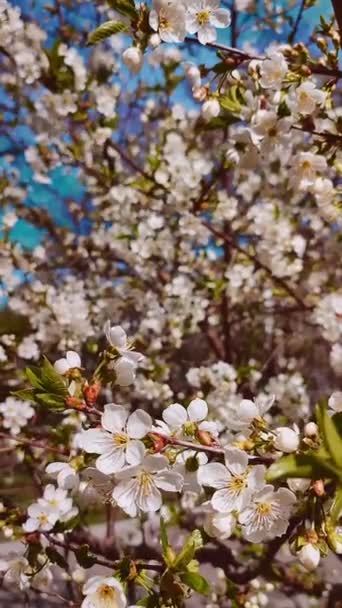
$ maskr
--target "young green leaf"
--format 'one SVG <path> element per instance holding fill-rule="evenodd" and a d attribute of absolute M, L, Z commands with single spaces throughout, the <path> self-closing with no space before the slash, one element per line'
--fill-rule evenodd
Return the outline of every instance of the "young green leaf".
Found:
<path fill-rule="evenodd" d="M 107 0 L 107 1 L 111 8 L 122 14 L 127 16 L 133 18 L 137 16 L 137 11 L 136 9 L 134 0 Z"/>
<path fill-rule="evenodd" d="M 183 574 L 182 573 L 181 578 L 182 582 L 195 591 L 203 595 L 208 595 L 210 590 L 209 584 L 205 578 L 200 574 L 191 572 L 187 572 Z"/>
<path fill-rule="evenodd" d="M 41 370 L 41 382 L 47 392 L 55 394 L 65 398 L 68 394 L 67 388 L 62 379 L 53 366 L 45 356 Z"/>
<path fill-rule="evenodd" d="M 104 23 L 97 28 L 91 33 L 88 38 L 87 45 L 93 45 L 98 43 L 113 35 L 120 33 L 129 32 L 129 27 L 124 23 L 119 21 L 115 21 L 111 20 L 113 21 L 108 21 Z"/>
<path fill-rule="evenodd" d="M 342 439 L 334 422 L 333 418 L 329 416 L 327 409 L 325 405 L 321 403 L 318 407 L 318 415 L 320 430 L 323 437 L 323 441 L 333 460 L 338 467 L 342 469 Z"/>

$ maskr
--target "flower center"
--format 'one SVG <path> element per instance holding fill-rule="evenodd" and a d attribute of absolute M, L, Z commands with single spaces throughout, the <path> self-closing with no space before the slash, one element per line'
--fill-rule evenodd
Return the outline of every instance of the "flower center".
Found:
<path fill-rule="evenodd" d="M 194 422 L 190 421 L 188 422 L 186 422 L 183 426 L 183 430 L 185 434 L 189 436 L 193 436 L 195 434 L 196 430 L 196 425 Z"/>
<path fill-rule="evenodd" d="M 48 523 L 48 518 L 46 514 L 40 514 L 39 517 L 39 521 L 41 525 L 43 525 L 47 523 Z"/>
<path fill-rule="evenodd" d="M 159 18 L 159 29 L 163 31 L 167 31 L 171 29 L 171 25 L 169 20 L 164 14 L 160 13 Z"/>
<path fill-rule="evenodd" d="M 262 502 L 257 505 L 257 511 L 258 515 L 262 518 L 264 518 L 268 516 L 272 513 L 272 504 L 270 503 L 264 502 L 263 504 Z"/>
<path fill-rule="evenodd" d="M 307 160 L 303 162 L 301 166 L 302 166 L 302 170 L 305 172 L 310 172 L 312 168 L 311 162 Z"/>
<path fill-rule="evenodd" d="M 104 608 L 108 606 L 108 608 L 116 605 L 115 599 L 116 601 L 116 591 L 114 588 L 107 585 L 102 585 L 98 591 L 98 595 L 101 602 L 101 608 L 103 605 L 103 608 Z"/>
<path fill-rule="evenodd" d="M 152 475 L 145 471 L 142 471 L 139 475 L 138 479 L 139 479 L 140 492 L 144 495 L 142 496 L 147 496 L 151 493 L 152 479 Z"/>
<path fill-rule="evenodd" d="M 242 476 L 236 476 L 232 478 L 229 482 L 228 486 L 231 491 L 236 492 L 240 492 L 247 487 L 247 482 L 246 477 L 241 475 Z"/>
<path fill-rule="evenodd" d="M 204 11 L 199 11 L 196 16 L 198 24 L 201 26 L 203 26 L 210 22 L 210 12 L 208 11 L 202 10 Z"/>
<path fill-rule="evenodd" d="M 128 442 L 128 438 L 126 434 L 124 433 L 115 433 L 113 436 L 113 440 L 114 444 L 118 447 L 122 447 L 126 446 Z"/>

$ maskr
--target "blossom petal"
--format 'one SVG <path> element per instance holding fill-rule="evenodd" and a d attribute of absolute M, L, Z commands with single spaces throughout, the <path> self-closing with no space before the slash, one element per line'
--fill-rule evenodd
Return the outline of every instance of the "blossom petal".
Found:
<path fill-rule="evenodd" d="M 224 513 L 229 513 L 234 510 L 239 510 L 241 502 L 241 495 L 237 495 L 231 492 L 228 488 L 223 488 L 216 491 L 212 497 L 211 502 L 213 508 L 217 511 Z"/>
<path fill-rule="evenodd" d="M 121 433 L 125 425 L 128 416 L 128 412 L 123 406 L 115 404 L 107 404 L 104 408 L 104 412 L 101 418 L 101 423 L 103 428 L 112 433 Z"/>
<path fill-rule="evenodd" d="M 132 440 L 134 441 L 129 441 L 126 451 L 126 458 L 127 462 L 131 465 L 136 465 L 142 462 L 144 458 L 145 452 L 145 448 L 143 442 L 136 440 Z"/>
<path fill-rule="evenodd" d="M 175 428 L 183 426 L 187 421 L 188 418 L 186 410 L 183 406 L 177 403 L 174 403 L 167 407 L 163 412 L 162 416 L 164 420 L 171 428 Z"/>
<path fill-rule="evenodd" d="M 67 351 L 66 356 L 67 363 L 68 363 L 70 368 L 80 368 L 81 366 L 81 361 L 80 357 L 78 353 L 74 351 Z"/>
<path fill-rule="evenodd" d="M 191 421 L 197 422 L 203 420 L 207 417 L 208 413 L 208 407 L 206 401 L 201 399 L 197 398 L 192 400 L 189 405 L 187 409 L 188 415 Z"/>
<path fill-rule="evenodd" d="M 248 465 L 248 455 L 242 450 L 235 448 L 227 448 L 225 451 L 225 462 L 227 467 L 232 474 L 237 476 L 242 474 L 245 472 Z"/>
<path fill-rule="evenodd" d="M 210 464 L 203 465 L 199 467 L 197 476 L 198 478 L 198 482 L 203 486 L 213 487 L 218 489 L 225 488 L 231 477 L 230 473 L 224 465 L 220 463 L 208 463 Z"/>
<path fill-rule="evenodd" d="M 127 432 L 128 436 L 134 439 L 141 439 L 147 435 L 151 431 L 152 427 L 152 419 L 150 415 L 146 412 L 140 409 L 138 409 L 130 415 L 127 424 Z"/>
<path fill-rule="evenodd" d="M 223 9 L 217 9 L 212 12 L 210 21 L 213 26 L 217 28 L 224 28 L 229 26 L 231 22 L 231 14 L 229 10 L 225 9 L 221 8 Z"/>
<path fill-rule="evenodd" d="M 115 448 L 110 451 L 103 453 L 96 461 L 96 466 L 99 471 L 104 474 L 109 475 L 117 472 L 121 470 L 124 466 L 126 461 L 125 456 L 125 448 Z"/>
<path fill-rule="evenodd" d="M 80 447 L 89 453 L 101 454 L 109 450 L 113 447 L 113 442 L 111 436 L 105 430 L 101 429 L 89 429 L 89 430 L 82 432 L 80 438 Z"/>
<path fill-rule="evenodd" d="M 137 493 L 138 489 L 138 482 L 134 479 L 121 481 L 114 489 L 112 495 L 113 498 L 117 503 L 126 513 L 132 517 L 136 516 L 138 512 L 136 498 Z"/>
<path fill-rule="evenodd" d="M 67 360 L 64 358 L 60 358 L 62 359 L 58 359 L 54 364 L 54 368 L 58 374 L 63 375 L 70 369 L 70 367 Z"/>
<path fill-rule="evenodd" d="M 159 510 L 162 504 L 162 498 L 160 492 L 153 481 L 151 480 L 148 487 L 144 486 L 140 486 L 139 491 L 137 495 L 137 503 L 140 509 L 145 512 L 154 512 Z"/>
<path fill-rule="evenodd" d="M 183 486 L 184 480 L 183 476 L 179 473 L 172 471 L 165 471 L 158 473 L 155 477 L 155 483 L 157 487 L 165 491 L 174 492 L 180 492 Z"/>

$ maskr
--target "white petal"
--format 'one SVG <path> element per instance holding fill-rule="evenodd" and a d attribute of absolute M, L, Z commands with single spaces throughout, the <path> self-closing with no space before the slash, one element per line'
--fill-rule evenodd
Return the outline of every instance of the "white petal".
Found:
<path fill-rule="evenodd" d="M 228 471 L 224 465 L 220 463 L 210 463 L 199 467 L 197 477 L 200 484 L 204 486 L 213 487 L 218 489 L 226 487 L 231 477 Z"/>
<path fill-rule="evenodd" d="M 60 472 L 66 465 L 67 467 L 67 463 L 61 462 L 55 462 L 48 464 L 45 470 L 49 475 L 53 475 Z"/>
<path fill-rule="evenodd" d="M 137 503 L 140 509 L 145 512 L 154 512 L 158 511 L 161 506 L 162 502 L 162 498 L 160 492 L 156 486 L 152 480 L 148 488 L 142 487 L 140 489 L 137 496 Z"/>
<path fill-rule="evenodd" d="M 126 333 L 121 326 L 113 326 L 110 328 L 107 338 L 109 335 L 109 341 L 111 345 L 115 347 L 120 349 L 125 348 L 125 347 L 127 343 L 127 337 Z"/>
<path fill-rule="evenodd" d="M 119 471 L 124 467 L 125 463 L 125 448 L 117 448 L 112 450 L 101 455 L 96 461 L 96 468 L 102 473 L 108 475 L 115 473 Z"/>
<path fill-rule="evenodd" d="M 128 412 L 123 406 L 115 404 L 107 404 L 104 408 L 104 413 L 102 414 L 101 421 L 103 428 L 112 433 L 121 433 L 125 425 L 128 416 Z"/>
<path fill-rule="evenodd" d="M 110 450 L 113 446 L 113 441 L 111 435 L 102 429 L 89 429 L 89 430 L 82 432 L 80 436 L 80 447 L 89 453 L 94 453 L 101 454 L 105 452 Z"/>
<path fill-rule="evenodd" d="M 206 26 L 200 27 L 198 31 L 198 38 L 201 44 L 205 45 L 206 44 L 215 41 L 217 37 L 215 28 L 213 26 L 207 25 Z"/>
<path fill-rule="evenodd" d="M 250 400 L 244 399 L 239 405 L 237 411 L 237 417 L 243 422 L 248 422 L 252 420 L 258 416 L 259 412 L 258 408 L 254 402 Z"/>
<path fill-rule="evenodd" d="M 26 532 L 30 533 L 36 531 L 39 527 L 39 520 L 34 518 L 30 518 L 23 524 L 23 528 L 25 531 Z"/>
<path fill-rule="evenodd" d="M 245 472 L 248 465 L 248 455 L 242 450 L 235 448 L 227 448 L 225 451 L 225 462 L 227 467 L 233 475 L 240 475 Z"/>
<path fill-rule="evenodd" d="M 140 439 L 144 437 L 151 431 L 152 427 L 152 419 L 150 415 L 146 412 L 140 409 L 138 409 L 130 415 L 127 424 L 127 432 L 128 436 L 134 439 Z"/>
<path fill-rule="evenodd" d="M 203 420 L 207 417 L 208 413 L 208 407 L 206 401 L 198 398 L 191 401 L 187 409 L 190 420 L 197 422 Z"/>
<path fill-rule="evenodd" d="M 248 476 L 248 486 L 254 490 L 258 490 L 262 488 L 265 484 L 265 480 L 266 468 L 264 465 L 257 465 L 253 466 L 251 471 Z"/>
<path fill-rule="evenodd" d="M 136 370 L 136 365 L 129 359 L 125 357 L 120 357 L 115 363 L 114 367 L 116 374 L 116 382 L 121 386 L 128 386 L 134 382 Z"/>
<path fill-rule="evenodd" d="M 69 371 L 70 367 L 66 359 L 65 358 L 61 358 L 54 363 L 54 368 L 58 374 L 63 375 L 67 372 Z"/>
<path fill-rule="evenodd" d="M 129 480 L 121 481 L 114 489 L 112 495 L 113 498 L 117 503 L 126 513 L 132 517 L 136 516 L 138 511 L 136 501 L 136 496 L 138 489 L 138 482 L 133 479 Z"/>
<path fill-rule="evenodd" d="M 183 476 L 179 473 L 171 471 L 165 471 L 158 473 L 155 477 L 155 483 L 157 487 L 165 491 L 174 492 L 181 492 L 184 480 Z"/>
<path fill-rule="evenodd" d="M 230 11 L 226 9 L 217 9 L 212 13 L 211 20 L 211 24 L 217 28 L 224 28 L 229 26 L 231 22 L 231 18 Z"/>
<path fill-rule="evenodd" d="M 145 448 L 143 442 L 136 440 L 132 440 L 134 441 L 129 441 L 126 451 L 126 458 L 127 462 L 131 465 L 136 465 L 142 462 L 144 458 L 145 452 Z"/>
<path fill-rule="evenodd" d="M 80 368 L 81 366 L 81 361 L 80 357 L 78 353 L 74 351 L 67 351 L 66 355 L 66 359 L 71 369 L 72 368 Z"/>
<path fill-rule="evenodd" d="M 186 410 L 183 406 L 177 403 L 174 403 L 167 407 L 163 412 L 162 416 L 165 422 L 172 428 L 177 428 L 182 426 L 187 422 L 188 418 Z"/>
<path fill-rule="evenodd" d="M 162 470 L 167 468 L 168 466 L 168 459 L 164 456 L 156 454 L 157 455 L 150 455 L 146 456 L 143 465 L 144 470 L 151 472 L 161 471 Z"/>
<path fill-rule="evenodd" d="M 215 492 L 211 500 L 212 507 L 216 510 L 222 513 L 229 513 L 234 510 L 238 509 L 240 505 L 240 501 L 238 501 L 238 497 L 231 492 L 227 489 L 220 489 Z"/>

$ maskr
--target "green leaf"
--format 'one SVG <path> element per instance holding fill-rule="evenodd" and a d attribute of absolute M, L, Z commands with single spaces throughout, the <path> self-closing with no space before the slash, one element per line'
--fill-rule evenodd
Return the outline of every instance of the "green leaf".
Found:
<path fill-rule="evenodd" d="M 339 477 L 339 472 L 332 462 L 324 458 L 323 453 L 311 451 L 305 454 L 298 454 L 300 455 L 291 454 L 283 457 L 279 460 L 271 465 L 266 475 L 267 481 L 272 482 L 290 478 L 300 478 L 319 479 L 324 476 L 333 477 Z"/>
<path fill-rule="evenodd" d="M 165 554 L 169 546 L 168 538 L 167 533 L 165 522 L 166 521 L 162 518 L 164 517 L 160 517 L 160 528 L 161 542 L 164 555 Z"/>
<path fill-rule="evenodd" d="M 326 407 L 323 403 L 318 406 L 319 414 L 320 430 L 323 436 L 324 443 L 332 458 L 338 467 L 342 469 L 342 440 L 334 421 L 329 415 Z"/>
<path fill-rule="evenodd" d="M 61 397 L 65 398 L 68 394 L 67 388 L 62 379 L 53 366 L 45 356 L 44 359 L 41 371 L 41 380 L 43 384 L 44 388 L 46 388 L 47 392 L 52 393 L 56 395 L 60 395 Z"/>
<path fill-rule="evenodd" d="M 137 16 L 137 11 L 136 9 L 134 0 L 107 0 L 107 1 L 111 8 L 122 14 L 133 18 Z"/>
<path fill-rule="evenodd" d="M 210 587 L 206 579 L 202 575 L 198 573 L 193 573 L 187 572 L 183 574 L 182 573 L 181 578 L 182 582 L 195 591 L 203 595 L 209 595 Z"/>
<path fill-rule="evenodd" d="M 203 546 L 203 538 L 201 532 L 198 530 L 194 530 L 193 532 L 186 541 L 183 548 L 177 556 L 174 563 L 174 567 L 187 566 L 193 559 L 196 551 Z"/>
<path fill-rule="evenodd" d="M 64 558 L 54 547 L 48 546 L 45 551 L 47 556 L 52 563 L 56 564 L 60 567 L 64 569 L 68 569 L 68 566 L 66 561 Z"/>
<path fill-rule="evenodd" d="M 40 405 L 46 406 L 51 409 L 59 410 L 65 409 L 65 403 L 63 399 L 57 395 L 55 395 L 47 393 L 36 393 L 35 398 Z"/>
<path fill-rule="evenodd" d="M 40 378 L 38 375 L 39 371 L 38 369 L 36 374 L 32 369 L 28 368 L 26 368 L 25 373 L 26 377 L 32 386 L 33 387 L 39 390 L 41 390 L 44 388 Z"/>
<path fill-rule="evenodd" d="M 108 21 L 104 23 L 97 28 L 88 36 L 87 46 L 96 44 L 104 40 L 112 35 L 120 33 L 129 32 L 129 27 L 124 23 L 119 21 L 115 21 L 111 20 L 113 21 Z"/>
<path fill-rule="evenodd" d="M 341 485 L 337 487 L 335 495 L 329 514 L 333 524 L 336 525 L 338 524 L 340 519 L 342 516 L 342 485 Z"/>
<path fill-rule="evenodd" d="M 96 559 L 95 556 L 93 556 L 89 550 L 89 545 L 85 544 L 81 546 L 74 552 L 79 565 L 86 569 L 91 567 L 96 563 Z"/>
<path fill-rule="evenodd" d="M 33 389 L 28 388 L 26 389 L 22 389 L 17 391 L 13 391 L 12 390 L 11 395 L 25 401 L 34 401 L 34 393 Z"/>

